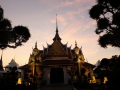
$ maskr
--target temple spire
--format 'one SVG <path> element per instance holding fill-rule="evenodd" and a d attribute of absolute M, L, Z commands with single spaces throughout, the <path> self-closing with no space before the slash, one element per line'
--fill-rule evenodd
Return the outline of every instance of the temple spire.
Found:
<path fill-rule="evenodd" d="M 16 54 L 14 57 L 14 62 L 15 60 L 15 58 Z"/>
<path fill-rule="evenodd" d="M 80 49 L 82 56 L 83 54 L 82 49 L 82 45 Z"/>
<path fill-rule="evenodd" d="M 58 32 L 58 28 L 57 21 L 57 13 L 56 15 L 56 34 Z"/>
<path fill-rule="evenodd" d="M 58 31 L 57 18 L 57 13 L 56 15 L 56 34 L 54 38 L 53 37 L 53 41 L 57 41 L 56 40 L 60 42 L 61 42 L 61 38 L 59 36 Z"/>
<path fill-rule="evenodd" d="M 75 47 L 77 47 L 77 43 L 75 39 Z"/>
<path fill-rule="evenodd" d="M 36 40 L 35 47 L 36 49 L 37 47 L 37 42 Z"/>

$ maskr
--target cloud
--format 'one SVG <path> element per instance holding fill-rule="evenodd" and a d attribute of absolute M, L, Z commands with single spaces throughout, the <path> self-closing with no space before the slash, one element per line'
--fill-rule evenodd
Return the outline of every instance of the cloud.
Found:
<path fill-rule="evenodd" d="M 57 16 L 57 22 L 59 27 L 59 23 L 62 24 L 62 28 L 63 27 L 67 25 L 67 20 L 65 16 L 65 15 L 60 14 L 58 15 Z M 50 22 L 52 23 L 56 23 L 56 20 L 55 19 L 51 19 Z"/>
<path fill-rule="evenodd" d="M 76 0 L 68 1 L 70 0 L 66 0 L 62 2 L 57 6 L 58 8 L 71 6 L 76 5 L 80 5 L 88 3 L 90 4 L 94 2 L 95 0 L 92 2 L 90 1 L 92 0 Z"/>
<path fill-rule="evenodd" d="M 74 1 L 67 1 L 69 0 L 63 2 L 57 7 L 63 7 L 70 6 L 74 4 Z"/>
<path fill-rule="evenodd" d="M 33 5 L 32 2 L 27 9 L 25 8 L 24 10 L 19 7 L 21 11 L 24 11 L 24 13 L 20 14 L 18 13 L 16 18 L 16 16 L 13 16 L 17 14 L 12 14 L 10 15 L 14 18 L 10 19 L 14 22 L 13 25 L 21 24 L 26 25 L 27 25 L 32 35 L 29 41 L 22 46 L 14 50 L 13 49 L 7 49 L 5 52 L 4 60 L 6 60 L 4 63 L 4 65 L 8 63 L 14 56 L 16 53 L 16 62 L 20 63 L 18 64 L 23 64 L 27 61 L 28 61 L 30 53 L 32 53 L 32 46 L 34 49 L 34 47 L 36 40 L 38 44 L 38 48 L 41 50 L 43 49 L 42 45 L 47 46 L 46 43 L 47 42 L 48 44 L 52 44 L 53 40 L 52 40 L 55 35 L 55 27 L 56 23 L 55 14 L 58 13 L 57 17 L 59 34 L 62 39 L 62 43 L 65 44 L 66 44 L 68 40 L 68 48 L 72 43 L 72 47 L 73 49 L 75 45 L 75 41 L 76 39 L 79 47 L 83 46 L 83 52 L 85 56 L 86 59 L 86 56 L 88 60 L 92 60 L 97 56 L 96 53 L 98 53 L 97 37 L 99 37 L 94 33 L 95 25 L 95 21 L 88 18 L 88 9 L 93 5 L 95 0 L 53 0 L 47 1 L 49 0 L 37 0 L 40 2 L 34 2 L 38 4 L 35 4 L 36 6 L 31 7 L 30 5 Z M 17 17 L 21 17 L 22 14 L 22 19 Z M 12 50 L 12 54 L 10 54 L 11 50 Z M 27 3 L 24 5 L 28 5 L 28 3 L 24 2 Z M 10 9 L 8 12 L 9 13 Z"/>
<path fill-rule="evenodd" d="M 65 27 L 62 33 L 63 35 L 67 36 L 71 36 L 75 34 L 76 33 L 82 33 L 83 31 L 87 31 L 85 32 L 89 31 L 89 29 L 93 26 L 94 27 L 95 26 L 95 22 L 93 21 L 89 22 L 91 21 L 85 20 L 83 18 L 83 21 L 79 20 L 78 21 L 76 17 L 75 19 L 71 20 L 69 24 L 68 23 L 67 27 Z M 93 32 L 94 32 L 94 31 L 93 30 Z"/>
<path fill-rule="evenodd" d="M 73 11 L 66 12 L 66 14 L 62 15 L 63 14 L 57 16 L 59 17 L 57 17 L 58 23 L 58 27 L 60 25 L 61 30 L 62 28 L 62 32 L 63 36 L 70 36 L 78 32 L 78 31 L 81 32 L 85 30 L 87 30 L 93 26 L 94 28 L 95 24 L 95 21 L 94 20 L 90 21 L 92 20 L 86 18 L 86 16 L 81 15 L 82 17 L 78 19 L 79 16 L 76 17 L 76 14 L 79 14 L 81 12 L 83 11 L 79 10 L 79 13 L 76 11 L 71 12 Z M 56 20 L 55 19 L 51 19 L 50 22 L 52 23 L 56 23 Z"/>

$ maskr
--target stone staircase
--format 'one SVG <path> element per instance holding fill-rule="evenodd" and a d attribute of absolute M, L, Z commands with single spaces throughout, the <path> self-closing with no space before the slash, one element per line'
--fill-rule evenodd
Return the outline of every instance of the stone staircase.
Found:
<path fill-rule="evenodd" d="M 73 90 L 71 86 L 69 85 L 59 84 L 61 85 L 49 85 L 42 87 L 43 88 L 39 90 Z"/>

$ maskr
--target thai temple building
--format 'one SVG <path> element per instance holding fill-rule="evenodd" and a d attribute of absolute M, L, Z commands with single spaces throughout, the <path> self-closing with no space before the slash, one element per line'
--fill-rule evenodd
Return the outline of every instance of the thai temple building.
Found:
<path fill-rule="evenodd" d="M 3 50 L 2 53 L 0 61 L 0 75 L 4 76 L 2 75 L 4 74 L 5 75 L 6 74 L 12 71 L 10 70 L 15 67 L 16 67 L 16 72 L 18 72 L 18 77 L 22 76 L 21 75 L 21 70 L 17 68 L 19 68 L 19 63 L 18 65 L 15 61 L 15 59 L 13 59 L 9 62 L 11 63 L 7 63 L 9 64 L 4 67 L 3 66 L 3 62 L 2 58 L 3 54 Z"/>
<path fill-rule="evenodd" d="M 21 77 L 21 70 L 19 69 L 19 65 L 20 64 L 16 63 L 15 59 L 13 59 L 8 63 L 9 64 L 4 67 L 5 69 L 4 68 L 4 73 L 8 73 L 12 71 L 10 70 L 15 67 L 16 69 L 15 73 L 16 72 L 18 72 L 18 77 Z"/>
<path fill-rule="evenodd" d="M 19 68 L 19 63 L 18 65 L 15 61 L 15 59 L 12 59 L 9 64 L 4 67 L 5 69 L 5 71 L 9 71 L 9 68 L 13 67 L 11 68 L 15 67 Z"/>
<path fill-rule="evenodd" d="M 4 67 L 3 66 L 2 55 L 3 57 L 3 51 L 1 56 L 0 63 L 0 73 L 3 74 L 1 73 L 6 73 L 10 71 L 10 68 L 16 67 L 18 72 L 19 72 L 19 77 L 21 72 L 18 68 L 19 68 L 19 64 L 16 63 L 14 59 L 11 60 L 9 64 Z"/>
<path fill-rule="evenodd" d="M 84 54 L 83 53 L 82 48 L 78 47 L 77 42 L 78 41 L 75 41 L 75 45 L 73 49 L 72 50 L 71 46 L 67 46 L 67 44 L 63 44 L 58 32 L 57 19 L 56 22 L 56 32 L 54 37 L 53 38 L 53 43 L 51 44 L 47 44 L 47 47 L 44 47 L 43 45 L 43 50 L 42 50 L 37 47 L 37 43 L 36 41 L 35 46 L 32 50 L 32 52 L 28 58 L 28 64 L 24 65 L 18 68 L 21 69 L 21 78 L 24 80 L 26 80 L 28 74 L 26 73 L 28 70 L 32 73 L 29 73 L 29 76 L 37 76 L 42 77 L 42 79 L 45 83 L 46 85 L 53 84 L 61 83 L 64 84 L 68 84 L 69 82 L 69 78 L 70 80 L 72 75 L 73 77 L 74 81 L 75 80 L 79 79 L 76 77 L 78 76 L 82 77 L 82 72 L 84 68 L 86 77 L 90 78 L 94 75 L 93 73 L 93 69 L 95 66 L 87 62 L 85 62 Z"/>

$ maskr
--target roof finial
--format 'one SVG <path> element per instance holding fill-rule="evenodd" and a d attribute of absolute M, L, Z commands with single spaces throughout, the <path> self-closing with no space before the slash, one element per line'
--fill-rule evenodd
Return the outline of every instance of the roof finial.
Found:
<path fill-rule="evenodd" d="M 61 38 L 59 36 L 58 31 L 57 18 L 57 13 L 56 15 L 56 34 L 54 38 L 53 37 L 53 41 L 57 41 L 61 42 Z"/>
<path fill-rule="evenodd" d="M 57 13 L 56 15 L 56 32 L 58 32 L 58 28 L 57 21 Z"/>
<path fill-rule="evenodd" d="M 14 62 L 15 60 L 15 58 L 16 54 L 14 57 Z"/>
<path fill-rule="evenodd" d="M 77 43 L 75 39 L 75 47 L 77 47 Z"/>
<path fill-rule="evenodd" d="M 86 62 L 88 62 L 87 58 L 86 57 Z"/>
<path fill-rule="evenodd" d="M 36 49 L 37 47 L 37 42 L 36 40 L 35 47 Z"/>

